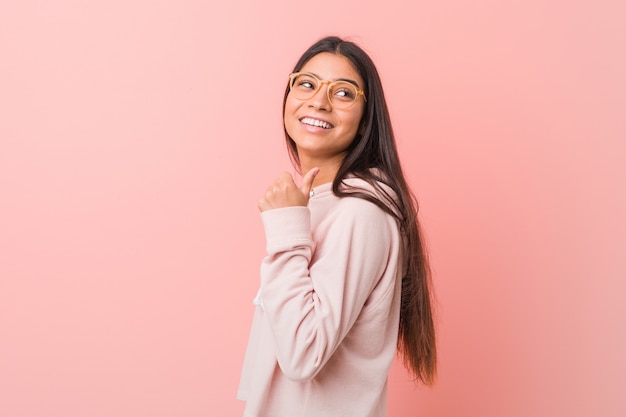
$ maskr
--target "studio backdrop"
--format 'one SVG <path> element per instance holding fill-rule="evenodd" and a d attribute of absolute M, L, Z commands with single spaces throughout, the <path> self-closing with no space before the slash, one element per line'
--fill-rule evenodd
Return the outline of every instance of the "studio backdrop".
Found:
<path fill-rule="evenodd" d="M 438 383 L 431 389 L 414 386 L 398 360 L 389 379 L 389 417 L 574 417 L 626 415 L 626 339 L 623 322 L 626 317 L 626 83 L 626 3 L 619 1 L 582 2 L 497 0 L 290 2 L 283 1 L 117 0 L 108 1 L 28 0 L 0 3 L 0 415 L 8 417 L 172 417 L 240 416 L 244 406 L 234 398 L 251 321 L 265 241 L 256 203 L 269 183 L 284 170 L 294 173 L 285 151 L 280 108 L 288 74 L 304 49 L 321 37 L 335 33 L 359 43 L 374 59 L 382 77 L 404 169 L 418 200 L 432 264 L 437 303 L 440 368 Z"/>

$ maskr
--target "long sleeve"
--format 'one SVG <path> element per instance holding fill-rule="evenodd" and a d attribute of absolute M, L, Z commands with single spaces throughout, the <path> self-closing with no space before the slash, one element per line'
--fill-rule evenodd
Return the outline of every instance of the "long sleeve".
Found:
<path fill-rule="evenodd" d="M 397 247 L 398 234 L 396 222 L 378 207 L 367 201 L 355 198 L 343 198 L 326 223 L 321 225 L 316 232 L 325 234 L 314 241 L 311 230 L 309 209 L 305 207 L 292 207 L 264 212 L 262 216 L 266 233 L 268 254 L 261 266 L 261 297 L 265 313 L 273 336 L 278 363 L 283 373 L 291 380 L 300 381 L 314 378 L 329 360 L 356 321 L 371 293 L 378 283 L 389 263 L 392 248 Z M 391 291 L 395 286 L 390 285 L 382 291 Z"/>
<path fill-rule="evenodd" d="M 267 254 L 261 265 L 261 286 L 254 303 L 255 310 L 237 397 L 247 402 L 244 417 L 319 417 L 386 417 L 387 375 L 396 352 L 401 295 L 402 245 L 399 228 L 394 218 L 372 203 L 356 197 L 336 197 L 329 183 L 315 188 L 315 195 L 306 207 L 292 207 L 266 211 L 262 215 L 267 244 Z M 350 184 L 374 192 L 365 181 L 353 179 Z"/>

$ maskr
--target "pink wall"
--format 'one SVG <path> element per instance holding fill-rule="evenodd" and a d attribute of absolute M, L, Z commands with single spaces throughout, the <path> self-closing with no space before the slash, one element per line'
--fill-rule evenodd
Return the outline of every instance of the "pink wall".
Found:
<path fill-rule="evenodd" d="M 239 416 L 243 406 L 234 399 L 264 244 L 255 201 L 278 172 L 289 167 L 282 143 L 279 107 L 286 76 L 302 49 L 324 34 L 351 35 L 373 54 L 383 77 L 406 171 L 419 197 L 433 261 L 439 303 L 441 372 L 437 387 L 413 389 L 398 364 L 391 374 L 390 417 L 625 416 L 626 220 L 626 59 L 626 3 L 619 1 L 579 2 L 543 1 L 424 2 L 410 6 L 399 0 L 366 3 L 361 1 L 298 3 L 273 0 L 228 2 L 121 0 L 98 2 L 27 0 L 0 4 L 0 415 L 10 417 Z"/>

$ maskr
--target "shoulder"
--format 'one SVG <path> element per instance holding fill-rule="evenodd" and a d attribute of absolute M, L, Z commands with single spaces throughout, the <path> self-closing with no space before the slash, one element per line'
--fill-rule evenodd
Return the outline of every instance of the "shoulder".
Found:
<path fill-rule="evenodd" d="M 338 219 L 342 222 L 353 224 L 360 224 L 366 227 L 371 226 L 373 222 L 377 222 L 386 221 L 392 217 L 374 202 L 355 196 L 339 197 L 332 211 L 334 213 L 334 217 Z"/>
<path fill-rule="evenodd" d="M 378 189 L 365 180 L 357 178 L 345 179 L 342 185 L 346 186 L 347 194 L 339 196 L 332 195 L 332 205 L 326 213 L 327 220 L 339 225 L 344 229 L 360 229 L 374 233 L 379 233 L 384 229 L 397 229 L 397 224 L 395 218 L 386 210 L 381 206 L 387 206 L 383 197 Z"/>
<path fill-rule="evenodd" d="M 354 176 L 343 179 L 340 186 L 341 198 L 363 200 L 378 207 L 382 210 L 397 218 L 401 217 L 398 207 L 398 198 L 397 194 L 389 183 L 385 179 L 385 177 L 374 171 L 374 176 L 369 179 Z"/>

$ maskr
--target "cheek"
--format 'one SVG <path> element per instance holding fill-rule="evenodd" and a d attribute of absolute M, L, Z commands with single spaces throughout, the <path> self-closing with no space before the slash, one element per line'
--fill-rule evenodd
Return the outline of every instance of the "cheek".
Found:
<path fill-rule="evenodd" d="M 287 99 L 283 116 L 283 124 L 286 131 L 289 136 L 293 138 L 294 132 L 293 130 L 295 125 L 298 121 L 295 115 L 295 112 L 297 108 L 291 100 Z"/>
<path fill-rule="evenodd" d="M 356 133 L 361 131 L 362 126 L 360 125 L 362 124 L 363 112 L 361 111 L 362 112 L 358 112 L 351 117 L 349 122 L 350 126 L 350 130 Z"/>
<path fill-rule="evenodd" d="M 289 97 L 288 97 L 285 103 L 284 110 L 283 119 L 285 123 L 286 123 L 291 120 L 295 119 L 295 112 L 297 109 L 296 103 L 294 103 L 294 100 L 290 100 Z"/>

